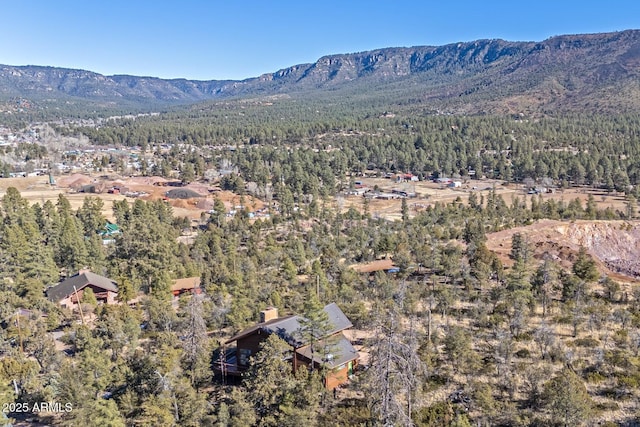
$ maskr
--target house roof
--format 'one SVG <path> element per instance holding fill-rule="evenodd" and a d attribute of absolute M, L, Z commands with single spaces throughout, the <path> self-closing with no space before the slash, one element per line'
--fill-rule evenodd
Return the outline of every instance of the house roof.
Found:
<path fill-rule="evenodd" d="M 353 325 L 336 303 L 332 303 L 326 306 L 322 309 L 328 314 L 329 320 L 331 324 L 335 327 L 329 335 L 334 334 L 338 332 L 352 327 Z"/>
<path fill-rule="evenodd" d="M 98 275 L 92 272 L 86 271 L 75 275 L 54 286 L 51 287 L 46 290 L 46 294 L 48 299 L 55 302 L 59 301 L 69 296 L 74 293 L 76 289 L 80 290 L 89 285 L 106 290 L 104 291 L 118 292 L 116 282 L 106 277 Z"/>
<path fill-rule="evenodd" d="M 294 320 L 299 327 L 299 323 L 294 318 L 299 317 L 297 316 L 291 315 L 270 320 L 266 322 L 259 323 L 243 330 L 228 340 L 226 344 L 233 342 L 253 334 L 254 333 L 259 330 L 265 331 L 269 333 L 272 333 L 279 330 L 284 332 L 285 331 L 290 330 L 292 324 L 290 319 L 294 319 Z M 292 332 L 295 328 L 291 330 Z"/>
<path fill-rule="evenodd" d="M 378 271 L 384 271 L 395 267 L 393 260 L 389 258 L 386 258 L 362 264 L 355 264 L 350 267 L 359 273 L 370 273 Z"/>
<path fill-rule="evenodd" d="M 331 340 L 324 340 L 317 342 L 314 346 L 316 350 L 313 355 L 313 360 L 311 353 L 311 346 L 307 346 L 297 350 L 297 353 L 318 364 L 323 364 L 330 369 L 359 358 L 359 354 L 348 339 L 341 333 L 337 341 Z M 323 349 L 326 345 L 326 349 L 322 351 L 318 351 L 317 349 Z"/>
<path fill-rule="evenodd" d="M 109 236 L 117 234 L 120 234 L 121 231 L 118 225 L 114 223 L 107 221 L 103 229 L 104 230 L 101 230 L 99 234 L 102 236 Z"/>
<path fill-rule="evenodd" d="M 305 319 L 301 316 L 293 315 L 275 319 L 255 325 L 242 331 L 227 341 L 227 344 L 251 335 L 259 330 L 269 334 L 275 333 L 293 347 L 297 348 L 304 345 L 304 340 L 300 331 L 302 328 L 301 322 Z M 323 308 L 329 319 L 332 329 L 324 335 L 329 336 L 353 326 L 349 320 L 335 303 L 331 303 Z"/>
<path fill-rule="evenodd" d="M 171 292 L 178 291 L 189 290 L 197 288 L 200 286 L 200 277 L 198 276 L 191 277 L 185 278 L 175 280 L 171 288 Z"/>

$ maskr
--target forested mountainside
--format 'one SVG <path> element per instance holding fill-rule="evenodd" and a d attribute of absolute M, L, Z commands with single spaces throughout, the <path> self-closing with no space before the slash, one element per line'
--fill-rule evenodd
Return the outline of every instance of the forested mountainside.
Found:
<path fill-rule="evenodd" d="M 373 98 L 393 105 L 402 104 L 433 111 L 440 110 L 454 113 L 557 112 L 629 112 L 640 107 L 640 31 L 630 30 L 625 32 L 557 36 L 541 42 L 513 42 L 501 40 L 482 40 L 445 45 L 379 49 L 366 52 L 326 56 L 311 64 L 296 65 L 265 75 L 240 81 L 198 81 L 121 75 L 105 76 L 88 71 L 36 66 L 0 66 L 0 97 L 6 100 L 25 98 L 44 108 L 72 108 L 75 103 L 100 109 L 144 109 L 216 99 L 305 94 L 306 98 L 329 94 L 333 97 L 355 97 L 366 92 L 369 101 Z"/>

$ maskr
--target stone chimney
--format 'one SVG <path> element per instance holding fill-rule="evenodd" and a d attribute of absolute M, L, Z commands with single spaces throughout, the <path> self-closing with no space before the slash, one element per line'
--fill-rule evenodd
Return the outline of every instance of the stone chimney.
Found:
<path fill-rule="evenodd" d="M 263 323 L 278 318 L 278 309 L 274 307 L 268 307 L 260 312 L 260 322 Z"/>

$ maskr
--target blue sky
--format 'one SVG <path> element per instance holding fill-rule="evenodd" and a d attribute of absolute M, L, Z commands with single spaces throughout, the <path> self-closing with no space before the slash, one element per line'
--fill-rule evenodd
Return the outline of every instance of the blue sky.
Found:
<path fill-rule="evenodd" d="M 17 65 L 43 65 L 90 70 L 107 75 L 115 74 L 208 80 L 217 79 L 241 79 L 275 71 L 296 64 L 313 62 L 323 55 L 356 52 L 384 47 L 436 45 L 487 38 L 500 38 L 513 41 L 539 41 L 555 35 L 640 29 L 640 1 L 636 0 L 470 1 L 343 0 L 305 1 L 182 0 L 178 2 L 138 0 L 0 0 L 0 64 Z"/>

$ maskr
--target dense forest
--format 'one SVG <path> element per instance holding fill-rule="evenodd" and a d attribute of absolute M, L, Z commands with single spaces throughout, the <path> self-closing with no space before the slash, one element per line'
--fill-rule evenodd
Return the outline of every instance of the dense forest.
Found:
<path fill-rule="evenodd" d="M 65 198 L 31 206 L 12 188 L 2 199 L 2 292 L 3 344 L 0 362 L 3 402 L 70 402 L 74 409 L 55 418 L 61 425 L 235 425 L 364 425 L 378 422 L 385 425 L 575 425 L 613 412 L 637 398 L 639 375 L 640 313 L 638 288 L 630 295 L 620 293 L 620 284 L 599 275 L 593 260 L 584 250 L 577 254 L 568 272 L 552 259 L 536 259 L 526 240 L 516 233 L 512 243 L 513 266 L 507 269 L 485 246 L 486 232 L 531 222 L 537 218 L 594 218 L 607 216 L 580 204 L 532 203 L 516 199 L 508 203 L 492 192 L 485 201 L 472 200 L 434 207 L 398 223 L 374 219 L 366 212 L 348 211 L 345 215 L 322 206 L 316 215 L 253 221 L 241 215 L 226 221 L 222 210 L 212 215 L 191 247 L 175 242 L 182 225 L 164 202 L 118 203 L 113 210 L 123 232 L 113 246 L 103 246 L 95 233 L 103 224 L 100 199 L 88 197 L 81 208 L 73 212 Z M 225 336 L 255 322 L 259 309 L 273 305 L 285 313 L 307 313 L 316 297 L 323 303 L 338 302 L 357 328 L 376 332 L 367 341 L 370 363 L 349 385 L 347 397 L 337 399 L 324 391 L 314 374 L 291 376 L 289 365 L 281 361 L 288 348 L 276 340 L 269 340 L 240 385 L 224 385 L 213 374 L 214 351 Z M 83 295 L 84 315 L 96 316 L 91 326 L 76 321 L 78 316 L 44 299 L 43 290 L 60 276 L 85 267 L 118 280 L 120 300 L 125 302 L 141 291 L 145 294 L 139 305 L 97 305 L 90 295 Z M 201 275 L 205 294 L 181 299 L 178 308 L 171 308 L 170 279 Z M 400 269 L 396 274 L 359 275 L 348 264 L 380 257 L 391 256 Z M 67 354 L 56 350 L 49 331 L 61 329 L 72 350 Z M 556 331 L 565 324 L 573 332 L 567 337 Z M 389 345 L 398 357 L 388 359 L 383 351 Z M 616 419 L 631 426 L 636 414 Z M 437 397 L 453 387 L 457 395 Z"/>
<path fill-rule="evenodd" d="M 180 243 L 178 237 L 191 221 L 176 216 L 166 201 L 115 201 L 113 215 L 122 232 L 106 245 L 99 236 L 106 222 L 100 197 L 87 197 L 75 211 L 65 197 L 30 205 L 14 187 L 5 192 L 0 203 L 0 401 L 5 409 L 45 402 L 69 403 L 72 410 L 28 415 L 56 425 L 165 426 L 340 426 L 369 425 L 462 426 L 637 425 L 640 421 L 640 286 L 623 284 L 600 273 L 595 261 L 584 247 L 568 257 L 569 267 L 547 254 L 537 252 L 522 233 L 513 234 L 508 264 L 487 248 L 487 234 L 541 221 L 612 220 L 621 227 L 635 228 L 640 171 L 640 116 L 455 116 L 379 110 L 376 105 L 351 109 L 351 104 L 274 99 L 272 103 L 250 102 L 204 104 L 155 116 L 113 119 L 97 126 L 56 124 L 57 133 L 86 136 L 97 145 L 141 147 L 142 174 L 172 176 L 178 170 L 184 183 L 204 179 L 209 169 L 231 169 L 217 183 L 242 199 L 248 192 L 278 207 L 269 218 L 253 219 L 244 210 L 229 218 L 220 199 L 200 220 L 194 243 Z M 229 337 L 257 321 L 261 309 L 271 306 L 283 314 L 303 314 L 313 319 L 323 305 L 336 302 L 362 335 L 363 350 L 368 356 L 349 383 L 334 394 L 325 390 L 315 371 L 291 373 L 289 349 L 276 335 L 266 341 L 240 382 L 231 384 L 213 372 L 219 348 Z M 390 221 L 373 216 L 366 201 L 358 208 L 339 209 L 334 196 L 365 173 L 411 172 L 424 179 L 442 176 L 571 187 L 587 186 L 622 195 L 626 209 L 598 209 L 593 199 L 555 200 L 536 194 L 505 199 L 494 189 L 410 213 L 404 200 L 401 220 Z M 117 281 L 119 305 L 98 304 L 90 291 L 82 295 L 82 316 L 46 299 L 44 289 L 86 268 Z M 204 293 L 174 300 L 170 287 L 175 279 L 199 276 Z M 398 271 L 361 274 L 350 265 L 391 258 Z M 54 332 L 67 347 L 57 350 Z M 7 415 L 25 418 L 17 410 Z"/>
<path fill-rule="evenodd" d="M 291 185 L 312 187 L 332 193 L 336 179 L 341 181 L 347 173 L 355 175 L 371 169 L 383 172 L 409 171 L 422 177 L 438 176 L 485 177 L 518 182 L 529 179 L 539 182 L 548 177 L 560 186 L 584 185 L 624 192 L 637 191 L 640 175 L 640 157 L 637 144 L 640 120 L 637 115 L 611 116 L 578 115 L 554 117 L 491 116 L 477 117 L 413 114 L 412 110 L 396 114 L 381 111 L 361 110 L 351 111 L 352 104 L 348 103 L 321 107 L 313 102 L 275 101 L 274 105 L 206 106 L 189 113 L 168 113 L 161 116 L 119 120 L 99 127 L 64 127 L 61 132 L 86 135 L 97 144 L 135 146 L 150 150 L 162 144 L 177 144 L 166 163 L 158 163 L 146 173 L 163 174 L 175 169 L 195 168 L 196 175 L 203 175 L 206 166 L 218 166 L 222 156 L 238 167 L 245 182 L 276 183 L 283 180 Z M 298 189 L 297 196 L 307 192 Z"/>

